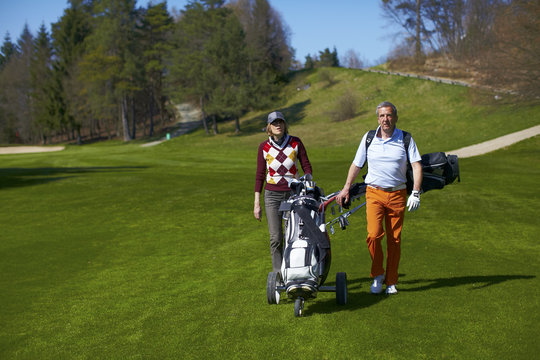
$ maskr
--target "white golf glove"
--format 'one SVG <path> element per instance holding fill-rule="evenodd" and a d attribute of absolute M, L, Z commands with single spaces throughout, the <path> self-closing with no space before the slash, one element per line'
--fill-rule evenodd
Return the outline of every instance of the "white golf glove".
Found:
<path fill-rule="evenodd" d="M 413 190 L 411 194 L 408 199 L 407 203 L 408 211 L 412 212 L 418 209 L 420 205 L 420 195 L 419 191 Z"/>

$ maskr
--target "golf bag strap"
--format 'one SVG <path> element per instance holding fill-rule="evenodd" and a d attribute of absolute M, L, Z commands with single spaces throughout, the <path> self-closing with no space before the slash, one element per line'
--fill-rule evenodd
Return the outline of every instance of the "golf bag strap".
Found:
<path fill-rule="evenodd" d="M 409 132 L 402 130 L 403 134 L 403 138 L 404 146 L 406 152 L 407 158 L 407 164 L 411 163 L 410 162 L 409 159 L 409 155 L 408 151 L 411 138 L 411 134 Z M 366 154 L 366 158 L 367 156 L 367 151 L 376 133 L 376 130 L 369 130 L 366 139 L 365 148 Z"/>
<path fill-rule="evenodd" d="M 305 230 L 310 239 L 313 239 L 315 243 L 320 244 L 324 248 L 330 248 L 330 244 L 324 234 L 319 228 L 311 216 L 311 211 L 307 208 L 303 206 L 298 207 L 293 209 L 299 216 L 302 220 L 304 222 L 304 226 L 303 230 Z"/>
<path fill-rule="evenodd" d="M 297 213 L 304 223 L 303 231 L 305 230 L 310 239 L 313 241 L 313 245 L 318 247 L 320 256 L 323 259 L 326 255 L 326 249 L 330 249 L 330 244 L 328 240 L 324 234 L 319 228 L 311 216 L 310 211 L 306 207 L 301 206 L 293 210 Z"/>

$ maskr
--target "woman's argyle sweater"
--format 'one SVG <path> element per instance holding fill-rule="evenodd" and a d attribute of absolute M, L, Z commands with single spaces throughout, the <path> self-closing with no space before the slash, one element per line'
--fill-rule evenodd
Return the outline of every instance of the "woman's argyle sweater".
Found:
<path fill-rule="evenodd" d="M 258 150 L 256 179 L 255 184 L 255 192 L 261 192 L 266 179 L 266 184 L 265 189 L 272 191 L 290 191 L 289 184 L 297 175 L 298 171 L 297 164 L 299 159 L 304 174 L 312 173 L 312 169 L 304 145 L 298 137 L 286 135 L 286 137 L 281 146 L 275 143 L 271 138 L 261 143 Z"/>

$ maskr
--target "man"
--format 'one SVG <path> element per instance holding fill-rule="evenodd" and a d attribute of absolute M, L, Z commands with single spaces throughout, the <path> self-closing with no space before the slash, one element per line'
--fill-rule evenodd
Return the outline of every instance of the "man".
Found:
<path fill-rule="evenodd" d="M 345 185 L 337 197 L 336 201 L 340 206 L 349 201 L 349 191 L 352 184 L 367 160 L 368 172 L 364 182 L 368 185 L 366 189 L 367 243 L 372 261 L 371 272 L 370 276 L 374 279 L 371 288 L 371 293 L 378 294 L 383 291 L 383 283 L 386 283 L 386 294 L 397 294 L 396 285 L 398 281 L 398 270 L 400 255 L 401 232 L 404 220 L 405 206 L 410 211 L 414 211 L 419 208 L 422 177 L 421 157 L 414 141 L 411 136 L 408 149 L 405 148 L 403 131 L 397 128 L 398 115 L 396 107 L 391 102 L 383 102 L 377 106 L 378 127 L 370 145 L 366 147 L 367 132 L 362 138 L 353 162 L 350 167 Z M 408 158 L 412 166 L 414 183 L 412 192 L 407 202 L 406 178 L 407 164 Z M 381 241 L 385 234 L 385 228 L 387 243 L 386 274 L 383 265 L 383 254 Z"/>

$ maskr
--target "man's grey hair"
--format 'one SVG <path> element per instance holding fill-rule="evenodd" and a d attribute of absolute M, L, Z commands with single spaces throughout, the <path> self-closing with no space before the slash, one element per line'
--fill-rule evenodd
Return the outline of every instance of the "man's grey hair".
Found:
<path fill-rule="evenodd" d="M 376 114 L 378 117 L 379 109 L 381 108 L 390 107 L 392 110 L 393 115 L 397 117 L 398 115 L 398 113 L 396 107 L 391 103 L 387 101 L 384 101 L 378 105 L 376 110 Z"/>

